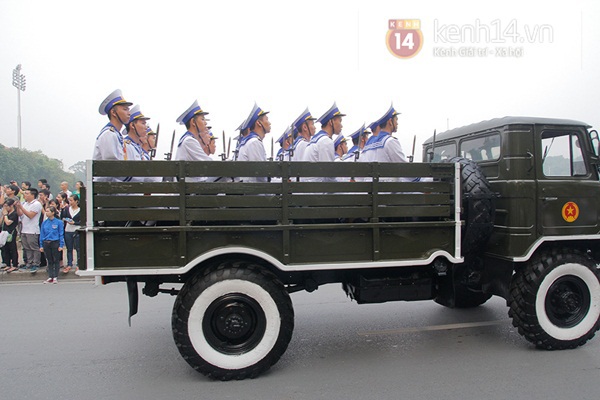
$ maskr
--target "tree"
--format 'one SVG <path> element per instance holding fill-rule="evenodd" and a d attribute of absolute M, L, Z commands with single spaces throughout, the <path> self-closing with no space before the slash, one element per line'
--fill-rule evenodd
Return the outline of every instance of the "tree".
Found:
<path fill-rule="evenodd" d="M 33 152 L 24 149 L 10 148 L 0 144 L 0 183 L 4 184 L 8 184 L 10 180 L 16 180 L 19 184 L 24 181 L 30 181 L 33 187 L 37 187 L 37 181 L 41 178 L 46 178 L 51 187 L 51 191 L 54 195 L 60 191 L 60 183 L 63 181 L 69 182 L 71 189 L 77 180 L 75 174 L 64 171 L 62 162 L 56 159 L 52 159 L 45 155 L 40 151 Z"/>
<path fill-rule="evenodd" d="M 75 164 L 69 167 L 69 171 L 71 171 L 74 175 L 76 180 L 85 182 L 86 178 L 86 162 L 84 161 L 80 161 Z"/>

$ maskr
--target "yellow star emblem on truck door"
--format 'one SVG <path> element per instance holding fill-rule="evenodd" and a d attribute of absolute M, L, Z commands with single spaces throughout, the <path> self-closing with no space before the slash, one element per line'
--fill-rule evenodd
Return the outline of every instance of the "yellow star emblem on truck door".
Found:
<path fill-rule="evenodd" d="M 562 216 L 565 221 L 571 223 L 578 219 L 579 213 L 579 208 L 575 202 L 568 202 L 566 203 L 565 203 L 562 209 Z"/>

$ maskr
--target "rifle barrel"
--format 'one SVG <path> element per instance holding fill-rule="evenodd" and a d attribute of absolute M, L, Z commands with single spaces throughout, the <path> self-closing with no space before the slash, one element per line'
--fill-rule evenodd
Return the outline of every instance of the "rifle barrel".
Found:
<path fill-rule="evenodd" d="M 171 160 L 172 156 L 174 143 L 176 132 L 175 128 L 173 132 L 172 139 L 170 148 L 170 152 L 165 154 L 166 155 L 166 159 L 167 161 Z"/>
<path fill-rule="evenodd" d="M 431 157 L 430 162 L 434 162 L 433 161 L 435 154 L 436 135 L 436 129 L 434 129 L 433 139 L 432 144 Z"/>

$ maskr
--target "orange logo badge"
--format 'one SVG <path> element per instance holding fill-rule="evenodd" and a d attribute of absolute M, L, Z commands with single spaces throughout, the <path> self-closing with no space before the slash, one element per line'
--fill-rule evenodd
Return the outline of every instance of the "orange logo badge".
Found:
<path fill-rule="evenodd" d="M 418 54 L 422 47 L 423 43 L 423 35 L 421 31 L 421 22 L 417 19 L 403 19 L 399 20 L 388 20 L 388 29 L 386 37 L 386 43 L 389 51 L 396 57 L 403 59 L 407 59 L 413 57 Z"/>
<path fill-rule="evenodd" d="M 569 202 L 565 203 L 562 209 L 562 216 L 565 221 L 571 223 L 578 219 L 579 213 L 579 208 L 576 203 L 572 202 Z"/>

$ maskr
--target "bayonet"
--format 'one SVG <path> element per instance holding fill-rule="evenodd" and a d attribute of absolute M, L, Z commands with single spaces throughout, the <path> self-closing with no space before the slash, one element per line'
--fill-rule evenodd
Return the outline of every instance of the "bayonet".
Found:
<path fill-rule="evenodd" d="M 160 129 L 160 123 L 158 123 L 157 126 L 155 142 L 154 146 L 151 150 L 150 148 L 150 159 L 152 160 L 156 155 L 156 151 L 158 144 L 159 135 Z"/>
<path fill-rule="evenodd" d="M 294 134 L 294 128 L 293 124 L 290 126 L 292 138 L 292 143 L 290 146 L 288 150 L 288 161 L 290 161 L 291 162 L 293 157 L 295 148 L 294 145 L 295 141 Z"/>
<path fill-rule="evenodd" d="M 434 157 L 435 153 L 435 149 L 436 135 L 436 129 L 434 129 L 433 139 L 431 153 L 429 162 L 433 162 Z"/>
<path fill-rule="evenodd" d="M 223 153 L 219 156 L 221 156 L 222 161 L 224 161 L 227 159 L 226 144 L 226 135 L 224 130 L 222 131 L 223 141 Z"/>
<path fill-rule="evenodd" d="M 416 143 L 416 135 L 414 135 L 412 147 L 412 153 L 410 157 L 409 157 L 411 164 L 414 160 L 415 149 Z"/>
<path fill-rule="evenodd" d="M 173 151 L 174 143 L 176 132 L 176 130 L 173 131 L 172 139 L 170 149 L 171 150 L 167 153 L 165 153 L 166 158 L 164 158 L 168 161 L 170 161 L 172 157 Z"/>

